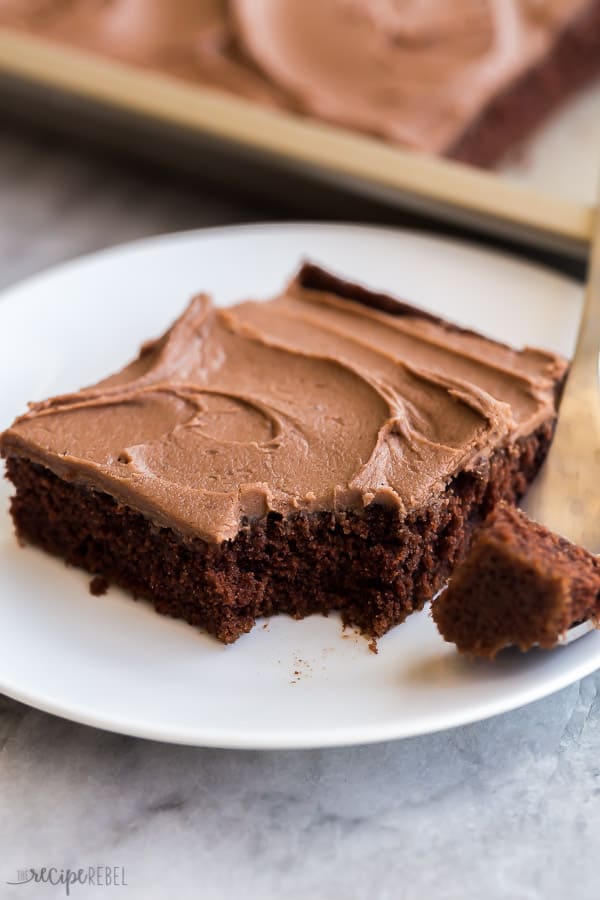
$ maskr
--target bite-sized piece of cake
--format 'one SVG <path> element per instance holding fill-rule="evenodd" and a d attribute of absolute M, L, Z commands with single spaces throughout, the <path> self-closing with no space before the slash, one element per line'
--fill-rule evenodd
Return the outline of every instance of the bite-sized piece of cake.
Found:
<path fill-rule="evenodd" d="M 505 647 L 514 645 L 525 651 L 537 645 L 546 648 L 554 647 L 572 625 L 597 617 L 600 613 L 600 560 L 585 550 L 529 519 L 522 511 L 501 502 L 475 532 L 467 557 L 456 569 L 446 590 L 437 597 L 432 606 L 433 617 L 445 641 L 455 643 L 459 651 L 472 655 L 492 658 Z"/>
<path fill-rule="evenodd" d="M 533 349 L 517 351 L 382 294 L 374 293 L 307 264 L 277 299 L 216 310 L 206 296 L 197 297 L 164 337 L 144 345 L 138 358 L 118 374 L 79 392 L 36 403 L 0 436 L 0 447 L 16 490 L 11 512 L 19 535 L 152 601 L 159 611 L 188 620 L 229 643 L 251 628 L 257 617 L 283 611 L 298 617 L 340 608 L 346 621 L 377 637 L 428 601 L 442 585 L 463 552 L 471 530 L 501 499 L 516 503 L 538 470 L 551 439 L 566 361 L 556 355 Z"/>

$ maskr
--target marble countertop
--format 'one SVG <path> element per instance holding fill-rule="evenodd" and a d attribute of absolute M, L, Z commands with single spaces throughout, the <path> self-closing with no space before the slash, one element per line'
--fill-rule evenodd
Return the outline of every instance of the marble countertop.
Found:
<path fill-rule="evenodd" d="M 73 886 L 71 897 L 125 896 L 130 900 L 162 898 L 289 900 L 300 898 L 475 900 L 595 899 L 599 896 L 597 858 L 600 841 L 600 673 L 525 709 L 455 731 L 394 743 L 335 750 L 291 752 L 233 752 L 170 746 L 102 732 L 43 714 L 6 698 L 0 701 L 0 898 L 9 900 L 66 896 L 64 886 L 6 884 L 28 867 L 86 868 L 93 865 L 123 868 L 127 885 L 109 888 Z M 183 228 L 269 218 L 274 214 L 188 185 L 21 136 L 0 133 L 0 288 L 58 261 L 138 236 Z"/>

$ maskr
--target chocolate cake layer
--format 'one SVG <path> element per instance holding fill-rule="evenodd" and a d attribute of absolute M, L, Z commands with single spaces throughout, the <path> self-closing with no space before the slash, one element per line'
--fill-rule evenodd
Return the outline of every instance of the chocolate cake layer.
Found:
<path fill-rule="evenodd" d="M 514 350 L 386 296 L 346 282 L 314 266 L 305 266 L 281 295 L 268 303 L 248 301 L 227 309 L 214 309 L 207 297 L 197 298 L 164 337 L 145 344 L 138 358 L 119 373 L 83 391 L 36 403 L 0 436 L 0 446 L 18 490 L 12 510 L 19 533 L 170 608 L 168 580 L 182 581 L 191 608 L 179 601 L 174 611 L 229 640 L 257 615 L 281 608 L 296 613 L 344 606 L 348 618 L 377 635 L 429 599 L 448 574 L 466 542 L 470 526 L 502 498 L 514 502 L 537 470 L 549 441 L 566 364 L 562 358 L 536 349 Z M 143 562 L 150 539 L 155 560 Z M 169 560 L 159 553 L 162 539 L 169 548 Z"/>
<path fill-rule="evenodd" d="M 598 617 L 600 613 L 600 560 L 585 550 L 532 521 L 522 511 L 501 503 L 475 532 L 467 557 L 453 574 L 448 587 L 432 604 L 433 617 L 443 637 L 465 654 L 492 658 L 506 646 L 516 646 L 525 651 L 536 645 L 546 648 L 554 647 L 572 625 Z"/>
<path fill-rule="evenodd" d="M 150 599 L 158 611 L 201 627 L 227 644 L 252 628 L 257 618 L 285 612 L 297 618 L 340 609 L 344 622 L 378 638 L 433 598 L 465 551 L 472 529 L 500 500 L 516 503 L 536 474 L 550 443 L 552 428 L 547 424 L 512 447 L 495 451 L 480 467 L 453 479 L 434 504 L 403 518 L 398 510 L 373 503 L 363 511 L 301 512 L 285 517 L 274 513 L 253 522 L 246 522 L 233 540 L 211 545 L 199 538 L 187 538 L 171 528 L 160 527 L 111 496 L 62 479 L 27 459 L 9 458 L 7 473 L 17 490 L 10 506 L 18 535 L 73 564 L 106 577 L 138 596 Z"/>
<path fill-rule="evenodd" d="M 449 155 L 468 162 L 489 164 L 534 127 L 568 95 L 600 73 L 600 0 L 430 0 L 426 3 L 385 0 L 117 0 L 0 0 L 0 22 L 23 28 L 63 42 L 238 94 L 263 104 L 283 108 L 377 136 L 425 152 Z"/>

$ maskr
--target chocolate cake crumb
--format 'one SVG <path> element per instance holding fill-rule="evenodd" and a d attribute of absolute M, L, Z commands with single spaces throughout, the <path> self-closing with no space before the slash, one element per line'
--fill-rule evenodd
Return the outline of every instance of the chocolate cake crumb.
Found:
<path fill-rule="evenodd" d="M 100 596 L 106 594 L 109 586 L 108 580 L 102 576 L 96 575 L 91 580 L 89 586 L 90 593 L 95 596 Z"/>
<path fill-rule="evenodd" d="M 515 645 L 525 651 L 536 645 L 545 648 L 553 648 L 571 625 L 590 619 L 596 620 L 600 614 L 600 559 L 531 520 L 522 511 L 501 503 L 474 534 L 468 556 L 455 571 L 446 590 L 432 604 L 432 615 L 444 639 L 457 645 L 459 652 L 493 659 L 504 647 Z"/>

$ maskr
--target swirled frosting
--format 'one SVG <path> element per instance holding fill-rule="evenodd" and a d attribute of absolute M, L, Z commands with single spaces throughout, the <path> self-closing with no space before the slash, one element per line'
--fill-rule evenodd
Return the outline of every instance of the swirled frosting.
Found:
<path fill-rule="evenodd" d="M 78 392 L 35 403 L 0 437 L 2 455 L 17 454 L 46 466 L 60 476 L 108 493 L 161 524 L 215 543 L 234 537 L 244 522 L 273 511 L 286 515 L 302 510 L 361 509 L 373 502 L 394 506 L 403 514 L 432 502 L 454 475 L 477 464 L 496 447 L 507 444 L 555 416 L 555 381 L 565 370 L 564 359 L 531 348 L 519 352 L 469 332 L 462 331 L 420 311 L 378 295 L 370 295 L 307 266 L 276 299 L 266 302 L 248 301 L 227 309 L 216 309 L 207 296 L 198 296 L 164 336 L 143 346 L 138 358 L 116 375 Z"/>
<path fill-rule="evenodd" d="M 286 88 L 306 111 L 327 120 L 381 136 L 404 145 L 435 152 L 445 152 L 455 145 L 470 122 L 474 121 L 494 96 L 546 54 L 562 28 L 589 4 L 582 0 L 383 0 L 233 0 L 231 5 L 242 42 L 251 56 L 274 82 Z"/>
<path fill-rule="evenodd" d="M 261 102 L 296 109 L 325 120 L 384 137 L 398 143 L 431 152 L 450 152 L 488 103 L 544 57 L 569 23 L 590 8 L 590 0 L 343 0 L 95 0 L 0 0 L 0 22 L 26 28 L 93 50 L 237 93 Z"/>

